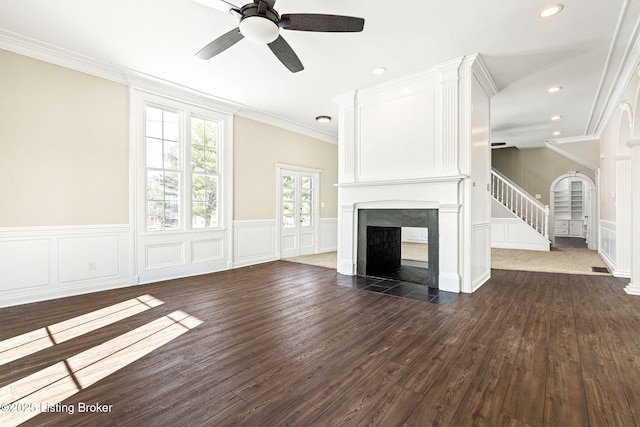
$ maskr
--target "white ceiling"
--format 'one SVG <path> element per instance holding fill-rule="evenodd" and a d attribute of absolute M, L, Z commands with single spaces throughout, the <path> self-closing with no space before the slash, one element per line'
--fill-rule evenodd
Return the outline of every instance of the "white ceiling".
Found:
<path fill-rule="evenodd" d="M 25 39 L 54 46 L 120 68 L 137 71 L 179 84 L 309 128 L 333 138 L 337 136 L 337 119 L 327 125 L 316 124 L 314 118 L 319 115 L 337 116 L 337 107 L 330 99 L 342 93 L 413 73 L 460 56 L 476 53 L 481 54 L 500 91 L 492 100 L 492 140 L 519 146 L 543 146 L 554 130 L 563 131 L 562 137 L 578 137 L 596 133 L 603 117 L 605 103 L 611 98 L 620 71 L 628 59 L 640 12 L 639 0 L 557 0 L 566 6 L 560 14 L 544 20 L 537 15 L 549 2 L 542 0 L 469 0 L 392 2 L 377 0 L 277 0 L 275 7 L 279 13 L 322 13 L 358 16 L 366 19 L 364 32 L 347 34 L 280 31 L 305 65 L 304 71 L 292 75 L 267 48 L 244 40 L 207 62 L 193 55 L 212 40 L 238 25 L 236 17 L 189 0 L 3 0 L 0 4 L 0 37 Z M 551 96 L 545 91 L 551 85 L 561 85 L 565 89 Z M 370 72 L 377 66 L 385 66 L 389 71 L 380 77 Z M 552 124 L 550 117 L 557 114 L 564 116 L 561 121 Z M 231 3 L 241 6 L 249 0 Z"/>

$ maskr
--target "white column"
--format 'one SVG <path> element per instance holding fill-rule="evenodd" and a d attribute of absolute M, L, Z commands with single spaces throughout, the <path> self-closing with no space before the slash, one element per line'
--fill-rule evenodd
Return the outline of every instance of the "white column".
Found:
<path fill-rule="evenodd" d="M 357 247 L 356 240 L 356 224 L 354 224 L 354 205 L 340 205 L 338 215 L 338 231 L 337 254 L 337 269 L 340 274 L 352 276 L 356 274 L 356 251 Z M 339 201 L 342 201 L 342 194 L 340 194 Z M 339 189 L 339 193 L 342 193 L 343 189 Z"/>
<path fill-rule="evenodd" d="M 632 140 L 625 143 L 631 150 L 631 167 L 630 176 L 631 198 L 631 266 L 630 270 L 631 274 L 631 280 L 629 284 L 625 289 L 628 294 L 635 295 L 640 295 L 640 140 Z"/>
<path fill-rule="evenodd" d="M 460 254 L 460 205 L 440 205 L 439 212 L 439 289 L 444 291 L 460 293 L 462 289 L 462 284 Z"/>

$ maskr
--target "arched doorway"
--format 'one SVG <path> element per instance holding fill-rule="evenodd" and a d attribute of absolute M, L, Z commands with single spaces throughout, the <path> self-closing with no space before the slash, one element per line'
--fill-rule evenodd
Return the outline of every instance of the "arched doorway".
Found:
<path fill-rule="evenodd" d="M 592 179 L 585 175 L 577 172 L 570 172 L 556 178 L 550 186 L 550 236 L 552 245 L 556 247 L 556 238 L 560 237 L 578 241 L 583 238 L 588 249 L 597 250 L 597 208 L 596 187 Z"/>

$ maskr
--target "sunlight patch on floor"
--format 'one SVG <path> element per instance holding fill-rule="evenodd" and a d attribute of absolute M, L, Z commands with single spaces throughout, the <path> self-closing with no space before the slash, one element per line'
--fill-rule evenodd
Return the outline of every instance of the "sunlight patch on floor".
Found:
<path fill-rule="evenodd" d="M 144 295 L 135 298 L 51 325 L 0 342 L 0 366 L 29 355 L 93 331 L 163 304 L 163 302 L 149 295 Z"/>
<path fill-rule="evenodd" d="M 15 408 L 29 408 L 29 411 L 12 411 L 0 412 L 0 425 L 16 425 L 46 411 L 47 407 L 58 404 L 71 396 L 103 379 L 157 349 L 201 324 L 202 321 L 182 311 L 178 310 L 157 319 L 108 341 L 77 354 L 8 385 L 0 388 L 0 399 Z M 147 300 L 155 303 L 160 300 Z"/>

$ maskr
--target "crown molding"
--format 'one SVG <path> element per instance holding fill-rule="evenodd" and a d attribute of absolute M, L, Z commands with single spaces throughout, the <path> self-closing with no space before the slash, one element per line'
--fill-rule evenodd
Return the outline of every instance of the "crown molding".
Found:
<path fill-rule="evenodd" d="M 127 84 L 127 79 L 122 69 L 116 67 L 111 64 L 101 62 L 89 57 L 40 41 L 32 39 L 0 28 L 0 48 L 9 51 L 25 56 L 40 60 L 119 83 Z"/>
<path fill-rule="evenodd" d="M 317 130 L 268 113 L 258 111 L 254 108 L 225 99 L 134 70 L 99 61 L 95 59 L 37 40 L 20 35 L 0 28 L 0 48 L 12 52 L 108 80 L 127 85 L 134 89 L 171 98 L 182 101 L 251 119 L 337 145 L 337 136 L 327 132 L 322 132 Z"/>
<path fill-rule="evenodd" d="M 127 79 L 127 84 L 133 89 L 151 94 L 158 95 L 178 101 L 183 102 L 229 114 L 235 114 L 243 106 L 232 101 L 210 95 L 210 94 L 150 75 L 131 70 L 126 70 L 125 75 Z"/>
<path fill-rule="evenodd" d="M 596 141 L 600 142 L 601 138 L 597 135 L 587 135 L 583 136 L 567 137 L 562 138 L 548 139 L 544 142 L 553 142 L 557 144 L 562 144 L 582 142 L 589 142 Z"/>
<path fill-rule="evenodd" d="M 300 134 L 329 143 L 337 145 L 338 144 L 338 140 L 337 136 L 327 132 L 322 132 L 310 127 L 302 125 L 280 117 L 244 106 L 237 111 L 236 115 L 240 117 L 256 121 Z"/>
<path fill-rule="evenodd" d="M 465 58 L 465 62 L 470 59 L 471 63 L 471 67 L 474 75 L 485 92 L 490 98 L 498 94 L 499 90 L 496 85 L 481 55 L 477 53 L 478 54 L 470 55 Z"/>
<path fill-rule="evenodd" d="M 614 32 L 598 89 L 590 114 L 585 133 L 595 135 L 602 138 L 609 123 L 619 105 L 630 82 L 635 75 L 640 65 L 640 21 L 633 19 L 638 13 L 640 6 L 629 0 L 625 0 Z M 613 71 L 612 59 L 617 51 L 621 57 L 617 70 Z M 603 90 L 608 75 L 612 75 L 610 90 L 604 95 Z M 616 49 L 616 46 L 624 42 L 620 40 L 624 34 L 630 34 L 625 46 Z M 599 99 L 603 99 L 600 113 L 597 114 Z"/>
<path fill-rule="evenodd" d="M 597 170 L 598 166 L 584 160 L 548 142 L 545 142 L 546 147 L 551 150 L 591 170 Z"/>

